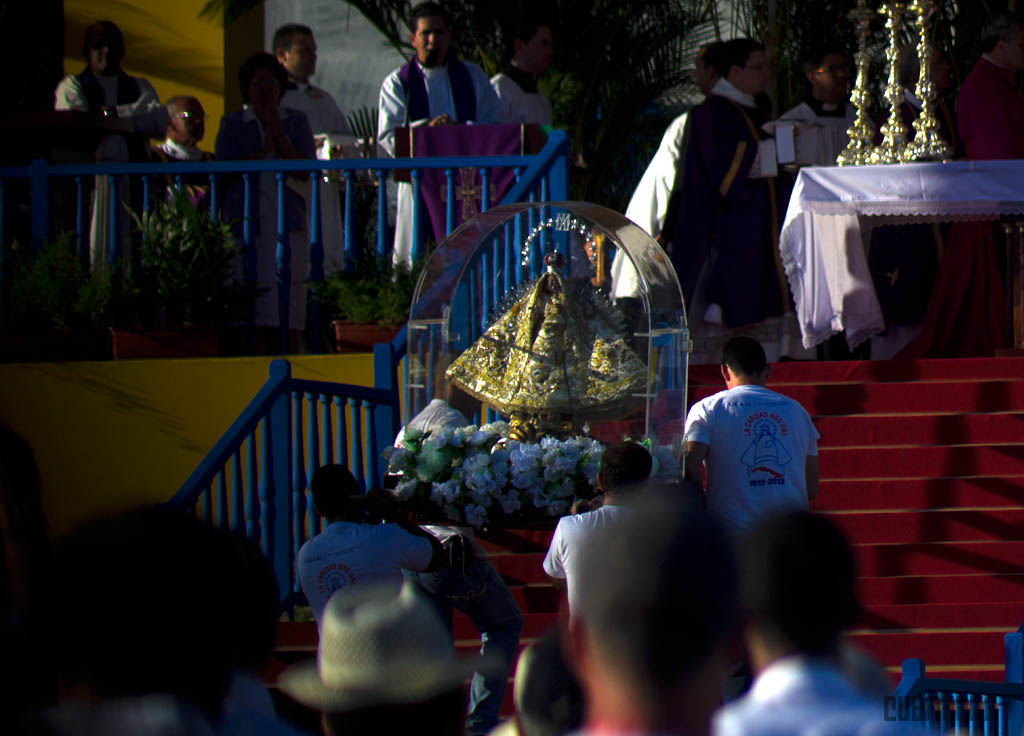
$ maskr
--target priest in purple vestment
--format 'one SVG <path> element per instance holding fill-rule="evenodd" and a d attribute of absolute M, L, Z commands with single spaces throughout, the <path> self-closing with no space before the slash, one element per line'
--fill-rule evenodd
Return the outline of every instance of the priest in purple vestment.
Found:
<path fill-rule="evenodd" d="M 378 141 L 390 154 L 394 155 L 394 133 L 397 126 L 448 125 L 465 123 L 492 124 L 502 122 L 499 100 L 485 72 L 477 65 L 459 60 L 448 52 L 452 31 L 450 15 L 437 3 L 423 2 L 413 8 L 409 20 L 410 34 L 409 39 L 416 53 L 407 63 L 390 74 L 382 84 L 379 101 Z M 400 184 L 393 258 L 396 263 L 411 263 L 412 226 L 411 221 L 412 204 L 410 186 Z"/>
<path fill-rule="evenodd" d="M 681 199 L 674 233 L 672 259 L 683 289 L 688 311 L 693 311 L 695 295 L 702 309 L 692 319 L 731 327 L 748 325 L 782 313 L 789 300 L 776 243 L 778 224 L 773 180 L 775 164 L 774 146 L 768 146 L 760 126 L 768 119 L 755 103 L 755 96 L 763 93 L 767 82 L 767 63 L 763 45 L 750 39 L 735 39 L 724 44 L 714 60 L 719 77 L 708 99 L 691 111 L 692 129 L 687 141 L 682 189 L 687 195 Z"/>

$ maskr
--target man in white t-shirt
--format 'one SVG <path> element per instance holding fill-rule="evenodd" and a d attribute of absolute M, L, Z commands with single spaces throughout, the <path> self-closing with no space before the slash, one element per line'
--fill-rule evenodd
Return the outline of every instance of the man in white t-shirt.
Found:
<path fill-rule="evenodd" d="M 594 535 L 620 522 L 623 516 L 629 514 L 628 501 L 649 476 L 652 468 L 652 458 L 645 448 L 633 441 L 607 447 L 603 452 L 597 480 L 599 489 L 604 493 L 604 505 L 592 511 L 563 517 L 559 520 L 543 563 L 544 570 L 558 588 L 567 591 L 570 612 L 578 612 L 585 603 L 580 597 L 578 589 L 578 574 L 581 555 Z"/>
<path fill-rule="evenodd" d="M 297 566 L 299 580 L 318 625 L 328 599 L 339 589 L 370 584 L 393 584 L 396 594 L 403 584 L 402 570 L 423 571 L 435 568 L 440 562 L 443 552 L 440 544 L 433 538 L 414 527 L 395 524 L 361 524 L 365 504 L 352 499 L 360 493 L 356 482 L 351 473 L 341 465 L 326 465 L 316 471 L 310 484 L 314 505 L 327 525 L 320 534 L 306 542 L 299 551 Z"/>
<path fill-rule="evenodd" d="M 507 680 L 507 673 L 514 661 L 523 623 L 522 614 L 499 573 L 489 562 L 483 549 L 474 539 L 471 527 L 429 525 L 422 528 L 447 546 L 461 545 L 464 550 L 460 564 L 442 564 L 435 570 L 418 574 L 406 573 L 406 577 L 414 581 L 427 597 L 443 620 L 451 624 L 453 606 L 469 617 L 481 636 L 481 655 L 504 659 L 504 669 L 475 672 L 471 681 L 465 731 L 471 736 L 490 732 L 496 726 Z M 480 402 L 445 381 L 444 374 L 449 363 L 445 359 L 435 369 L 435 394 L 447 398 L 435 398 L 397 433 L 395 444 L 400 446 L 407 430 L 415 429 L 425 433 L 440 429 L 466 426 L 480 407 Z"/>
<path fill-rule="evenodd" d="M 805 510 L 818 491 L 819 472 L 816 443 L 819 436 L 808 414 L 796 401 L 765 388 L 769 370 L 763 347 L 751 337 L 735 337 L 723 347 L 721 370 L 727 389 L 704 399 L 692 407 L 687 417 L 685 432 L 687 451 L 685 470 L 687 479 L 700 483 L 702 465 L 706 466 L 707 509 L 736 533 L 744 533 L 769 514 L 793 510 Z"/>

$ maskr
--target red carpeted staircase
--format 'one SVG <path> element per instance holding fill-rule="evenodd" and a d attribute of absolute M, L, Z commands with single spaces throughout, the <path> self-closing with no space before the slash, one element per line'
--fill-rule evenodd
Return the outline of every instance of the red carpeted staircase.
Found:
<path fill-rule="evenodd" d="M 902 659 L 918 656 L 927 663 L 930 676 L 1000 680 L 1003 675 L 1003 635 L 1024 622 L 1024 358 L 905 361 L 786 363 L 773 365 L 769 386 L 800 401 L 811 413 L 820 433 L 821 490 L 812 508 L 836 522 L 854 546 L 859 568 L 862 617 L 848 638 L 877 658 L 895 677 Z M 482 539 L 492 562 L 505 577 L 524 614 L 523 646 L 556 621 L 559 599 L 540 567 L 551 530 L 490 530 Z M 716 366 L 694 366 L 689 373 L 692 397 L 697 400 L 724 387 Z M 468 618 L 456 615 L 454 633 L 460 650 L 480 646 L 476 632 Z"/>

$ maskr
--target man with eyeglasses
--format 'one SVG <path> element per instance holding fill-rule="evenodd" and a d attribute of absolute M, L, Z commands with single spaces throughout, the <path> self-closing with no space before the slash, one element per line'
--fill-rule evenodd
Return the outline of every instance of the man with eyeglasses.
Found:
<path fill-rule="evenodd" d="M 811 49 L 805 55 L 803 61 L 804 72 L 810 86 L 810 97 L 780 116 L 779 122 L 794 121 L 798 123 L 796 130 L 797 164 L 834 166 L 837 157 L 848 143 L 847 130 L 855 123 L 856 111 L 846 100 L 848 77 L 847 61 L 841 46 L 834 44 L 824 44 Z"/>
<path fill-rule="evenodd" d="M 783 355 L 805 358 L 777 245 L 779 213 L 775 190 L 776 156 L 773 142 L 763 128 L 768 118 L 756 102 L 767 86 L 768 72 L 764 46 L 755 40 L 741 38 L 725 42 L 713 57 L 718 77 L 706 101 L 691 111 L 692 127 L 686 143 L 681 197 L 672 238 L 672 260 L 680 280 L 694 335 L 702 338 L 701 360 L 716 360 L 722 345 L 735 334 L 757 334 L 774 361 Z M 774 342 L 763 339 L 769 333 L 780 336 Z"/>
<path fill-rule="evenodd" d="M 205 135 L 205 113 L 199 100 L 190 96 L 177 96 L 169 99 L 166 105 L 169 117 L 165 141 L 154 148 L 154 155 L 158 160 L 191 161 L 212 161 L 212 154 L 201 150 L 198 145 Z"/>

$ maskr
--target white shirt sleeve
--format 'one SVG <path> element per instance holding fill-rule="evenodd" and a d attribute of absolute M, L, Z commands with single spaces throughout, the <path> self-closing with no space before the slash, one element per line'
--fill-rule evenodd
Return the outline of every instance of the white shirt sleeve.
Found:
<path fill-rule="evenodd" d="M 543 561 L 543 568 L 546 574 L 553 578 L 565 579 L 567 576 L 564 565 L 563 553 L 564 545 L 563 531 L 564 527 L 562 520 L 560 520 L 557 525 L 550 544 L 549 548 Z"/>
<path fill-rule="evenodd" d="M 88 111 L 88 102 L 85 97 L 83 89 L 77 76 L 73 75 L 68 75 L 59 83 L 55 91 L 55 95 L 54 110 L 65 110 Z"/>
<path fill-rule="evenodd" d="M 496 124 L 504 122 L 500 102 L 497 95 L 488 78 L 480 67 L 472 63 L 464 62 L 470 73 L 476 97 L 476 124 Z"/>
<path fill-rule="evenodd" d="M 626 217 L 638 225 L 654 237 L 660 234 L 667 214 L 669 199 L 674 185 L 688 118 L 688 114 L 684 113 L 675 119 L 666 130 L 658 149 L 644 173 L 633 194 L 625 213 Z"/>
<path fill-rule="evenodd" d="M 160 102 L 157 92 L 149 82 L 143 78 L 136 77 L 140 92 L 139 98 L 132 103 L 116 106 L 118 119 L 130 119 L 133 124 L 134 132 L 146 135 L 150 137 L 162 137 L 166 134 L 169 117 L 166 109 Z"/>
<path fill-rule="evenodd" d="M 429 540 L 424 537 L 418 536 L 396 526 L 393 531 L 392 548 L 395 552 L 398 563 L 402 568 L 415 572 L 423 571 L 431 562 L 433 550 Z"/>
<path fill-rule="evenodd" d="M 399 76 L 399 69 L 389 75 L 382 84 L 379 101 L 378 143 L 390 156 L 394 156 L 394 128 L 407 124 L 406 117 L 406 101 Z"/>
<path fill-rule="evenodd" d="M 687 416 L 684 433 L 685 441 L 701 442 L 710 446 L 710 437 L 708 423 L 707 410 L 703 402 L 697 402 L 690 410 Z"/>

